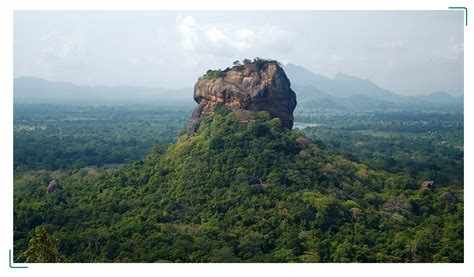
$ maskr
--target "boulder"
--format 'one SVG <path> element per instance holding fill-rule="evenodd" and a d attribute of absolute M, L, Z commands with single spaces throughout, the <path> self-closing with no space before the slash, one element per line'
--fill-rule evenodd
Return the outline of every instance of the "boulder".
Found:
<path fill-rule="evenodd" d="M 47 193 L 50 193 L 54 191 L 58 188 L 59 188 L 59 184 L 60 185 L 58 180 L 54 179 L 55 180 L 52 180 L 49 184 L 47 188 Z"/>
<path fill-rule="evenodd" d="M 435 187 L 435 182 L 433 181 L 425 181 L 421 184 L 421 188 L 424 189 L 428 189 L 433 190 Z"/>

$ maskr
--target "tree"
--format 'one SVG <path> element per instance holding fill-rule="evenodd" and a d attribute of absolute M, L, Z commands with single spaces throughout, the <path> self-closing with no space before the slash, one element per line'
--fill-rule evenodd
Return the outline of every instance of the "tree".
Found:
<path fill-rule="evenodd" d="M 57 247 L 53 246 L 48 235 L 43 226 L 39 226 L 35 228 L 35 235 L 31 239 L 29 243 L 28 249 L 17 258 L 17 260 L 24 256 L 26 257 L 25 262 L 34 263 L 51 263 L 60 262 L 61 260 Z"/>
<path fill-rule="evenodd" d="M 245 59 L 242 61 L 244 65 L 247 65 L 252 63 L 253 62 L 249 59 Z"/>

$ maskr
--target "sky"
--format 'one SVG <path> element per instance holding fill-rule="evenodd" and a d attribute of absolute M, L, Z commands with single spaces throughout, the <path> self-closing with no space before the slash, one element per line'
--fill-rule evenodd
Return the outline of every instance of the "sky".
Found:
<path fill-rule="evenodd" d="M 442 91 L 455 95 L 463 94 L 464 24 L 464 11 L 438 11 L 219 11 L 14 11 L 14 77 L 27 76 L 43 78 L 54 81 L 66 81 L 84 85 L 128 85 L 173 88 L 192 87 L 198 78 L 209 69 L 226 68 L 236 60 L 258 57 L 280 60 L 283 64 L 291 63 L 302 66 L 315 73 L 333 78 L 338 72 L 370 80 L 382 87 L 400 94 L 419 95 Z"/>

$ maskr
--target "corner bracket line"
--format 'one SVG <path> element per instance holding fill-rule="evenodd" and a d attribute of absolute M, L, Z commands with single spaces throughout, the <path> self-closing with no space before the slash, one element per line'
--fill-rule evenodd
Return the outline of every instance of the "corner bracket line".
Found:
<path fill-rule="evenodd" d="M 467 7 L 449 7 L 449 9 L 461 9 L 465 10 L 465 26 L 469 25 L 468 24 L 468 11 Z"/>
<path fill-rule="evenodd" d="M 12 268 L 28 268 L 28 266 L 16 266 L 12 264 L 12 251 L 13 250 L 9 249 L 9 267 Z"/>

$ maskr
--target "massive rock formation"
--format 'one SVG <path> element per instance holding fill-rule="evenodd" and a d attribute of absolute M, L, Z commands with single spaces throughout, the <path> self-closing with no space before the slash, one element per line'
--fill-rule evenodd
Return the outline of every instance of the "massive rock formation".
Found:
<path fill-rule="evenodd" d="M 215 109 L 216 105 L 221 104 L 235 111 L 265 111 L 269 112 L 271 116 L 280 118 L 284 127 L 291 129 L 293 125 L 293 112 L 296 106 L 296 96 L 290 87 L 290 82 L 282 68 L 274 61 L 260 61 L 243 65 L 234 66 L 223 71 L 210 71 L 198 80 L 194 88 L 194 99 L 199 105 L 194 111 L 191 119 L 188 124 L 188 130 L 195 131 L 199 129 L 200 119 Z"/>

